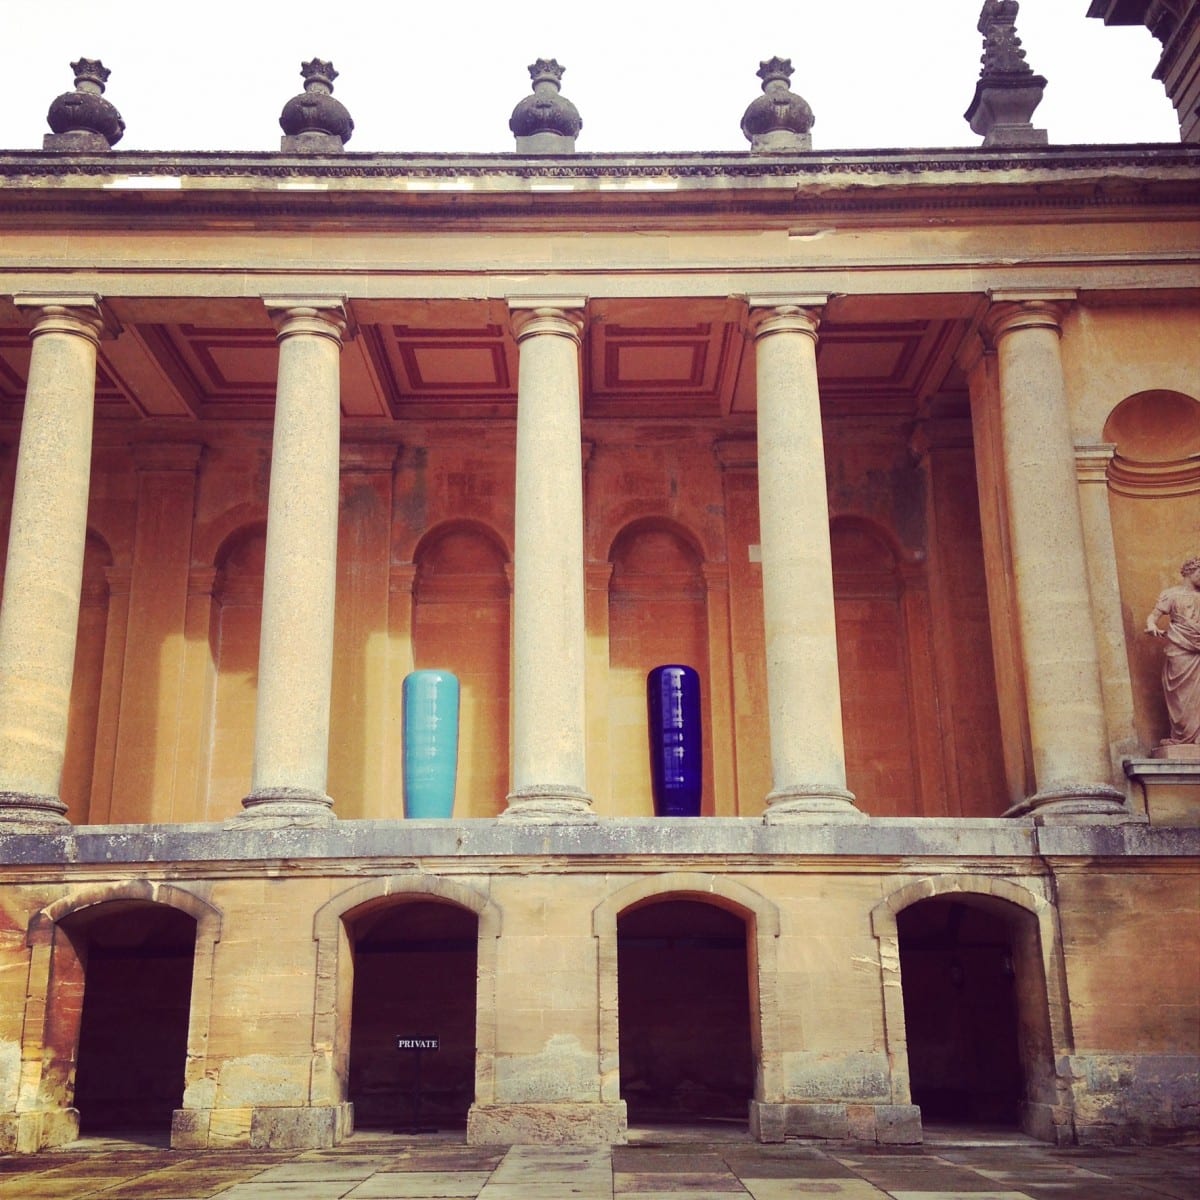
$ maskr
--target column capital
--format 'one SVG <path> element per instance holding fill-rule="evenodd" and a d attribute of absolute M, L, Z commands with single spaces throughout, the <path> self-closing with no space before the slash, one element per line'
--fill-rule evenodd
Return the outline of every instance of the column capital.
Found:
<path fill-rule="evenodd" d="M 982 334 L 989 349 L 994 349 L 1002 337 L 1017 330 L 1040 328 L 1049 329 L 1060 335 L 1062 322 L 1078 295 L 1073 291 L 1004 291 L 996 290 L 989 293 L 991 304 L 983 319 Z"/>
<path fill-rule="evenodd" d="M 80 293 L 17 294 L 13 298 L 14 308 L 30 312 L 33 323 L 29 337 L 34 338 L 46 333 L 56 332 L 81 336 L 98 346 L 101 336 L 114 337 L 120 332 L 120 325 L 112 316 L 96 294 Z"/>
<path fill-rule="evenodd" d="M 748 298 L 750 313 L 750 330 L 755 340 L 780 332 L 800 333 L 816 340 L 823 309 L 828 297 L 824 295 L 807 296 L 769 296 Z"/>
<path fill-rule="evenodd" d="M 522 298 L 509 298 L 510 320 L 511 327 L 518 344 L 530 337 L 541 335 L 564 336 L 581 345 L 586 298 L 566 298 L 556 297 L 529 301 Z"/>
<path fill-rule="evenodd" d="M 297 296 L 263 296 L 262 300 L 277 331 L 277 341 L 299 334 L 328 337 L 340 345 L 351 338 L 354 332 L 345 296 Z"/>

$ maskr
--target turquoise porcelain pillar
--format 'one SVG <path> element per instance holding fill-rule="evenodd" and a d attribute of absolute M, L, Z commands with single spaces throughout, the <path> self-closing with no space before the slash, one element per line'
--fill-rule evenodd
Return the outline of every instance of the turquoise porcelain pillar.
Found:
<path fill-rule="evenodd" d="M 406 818 L 450 818 L 453 813 L 457 768 L 460 684 L 455 675 L 447 671 L 429 669 L 411 672 L 403 681 L 403 772 L 404 812 Z"/>

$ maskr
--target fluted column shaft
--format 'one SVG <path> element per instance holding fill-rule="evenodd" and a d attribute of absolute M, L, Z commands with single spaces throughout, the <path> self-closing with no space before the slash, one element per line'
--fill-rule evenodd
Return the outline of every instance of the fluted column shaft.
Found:
<path fill-rule="evenodd" d="M 772 776 L 766 819 L 861 819 L 846 781 L 835 623 L 827 491 L 816 360 L 819 310 L 796 303 L 755 308 L 751 324 L 756 342 L 758 477 L 767 683 Z"/>
<path fill-rule="evenodd" d="M 252 790 L 245 799 L 243 819 L 319 820 L 332 818 L 327 787 L 338 525 L 340 402 L 339 357 L 346 323 L 338 304 L 316 299 L 269 305 L 278 330 L 279 357 L 268 510 Z"/>
<path fill-rule="evenodd" d="M 1037 793 L 1012 811 L 1044 810 L 1067 815 L 1121 811 L 1124 796 L 1113 787 L 1074 454 L 1061 353 L 1061 322 L 1068 305 L 1048 299 L 995 303 L 985 321 L 985 333 L 997 355 L 1000 395 L 1000 420 L 1011 553 Z"/>
<path fill-rule="evenodd" d="M 78 623 L 90 477 L 96 362 L 102 321 L 95 298 L 68 297 L 59 302 L 45 298 L 36 302 L 30 365 L 18 455 L 0 625 L 0 828 L 42 829 L 66 824 L 66 807 L 59 795 L 64 760 Z"/>
<path fill-rule="evenodd" d="M 519 348 L 513 608 L 513 707 L 512 786 L 505 819 L 545 822 L 592 820 L 591 799 L 586 790 L 585 751 L 585 616 L 579 366 L 582 316 L 556 308 L 534 308 L 514 313 L 513 326 Z"/>

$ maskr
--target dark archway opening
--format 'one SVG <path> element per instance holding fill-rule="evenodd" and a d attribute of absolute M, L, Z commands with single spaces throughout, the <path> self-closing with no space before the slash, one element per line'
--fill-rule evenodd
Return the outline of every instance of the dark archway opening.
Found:
<path fill-rule="evenodd" d="M 754 1083 L 746 924 L 741 917 L 706 902 L 666 899 L 622 913 L 617 922 L 620 1083 L 631 1123 L 710 1120 L 746 1121 Z"/>
<path fill-rule="evenodd" d="M 196 927 L 193 916 L 165 905 L 139 901 L 114 901 L 89 907 L 64 919 L 59 928 L 69 937 L 83 982 L 73 1101 L 80 1114 L 80 1132 L 91 1133 L 119 1130 L 169 1131 L 173 1111 L 183 1104 Z M 58 991 L 60 1002 L 70 1004 L 69 988 Z"/>
<path fill-rule="evenodd" d="M 1018 966 L 1025 966 L 1013 923 L 1030 915 L 1014 907 L 1012 915 L 961 900 L 937 897 L 913 905 L 897 914 L 912 1101 L 921 1108 L 923 1121 L 932 1123 L 1019 1126 L 1026 1089 L 1021 1032 Z"/>
<path fill-rule="evenodd" d="M 418 1070 L 418 1052 L 396 1048 L 399 1037 L 437 1037 L 440 1049 L 420 1052 L 420 1124 L 442 1128 L 464 1128 L 475 1091 L 477 952 L 478 918 L 474 912 L 445 902 L 414 900 L 371 905 L 346 921 L 354 958 L 354 974 L 349 1065 L 349 1099 L 354 1105 L 356 1128 L 404 1128 L 412 1125 L 414 1088 Z"/>

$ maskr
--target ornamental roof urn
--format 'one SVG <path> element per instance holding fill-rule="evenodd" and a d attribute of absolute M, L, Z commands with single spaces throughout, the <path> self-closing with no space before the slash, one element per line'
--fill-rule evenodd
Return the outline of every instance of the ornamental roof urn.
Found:
<path fill-rule="evenodd" d="M 762 80 L 763 93 L 747 107 L 741 121 L 742 132 L 751 143 L 751 153 L 783 153 L 811 149 L 811 129 L 816 119 L 806 100 L 788 90 L 793 70 L 790 59 L 775 57 L 761 62 L 757 74 Z"/>
<path fill-rule="evenodd" d="M 984 39 L 981 74 L 970 106 L 964 115 L 974 133 L 984 136 L 983 146 L 1015 146 L 1048 144 L 1047 131 L 1032 126 L 1030 118 L 1042 99 L 1047 80 L 1034 72 L 1025 59 L 1026 55 L 1016 31 L 1018 0 L 985 0 L 977 26 Z"/>
<path fill-rule="evenodd" d="M 70 64 L 75 76 L 75 91 L 62 94 L 53 101 L 47 114 L 47 120 L 53 132 L 44 136 L 42 149 L 77 153 L 106 152 L 120 140 L 125 130 L 125 124 L 116 107 L 102 96 L 111 72 L 98 60 L 81 58 Z"/>
<path fill-rule="evenodd" d="M 286 102 L 278 121 L 285 134 L 281 139 L 281 151 L 297 153 L 318 153 L 341 152 L 352 135 L 354 123 L 348 111 L 342 103 L 332 97 L 333 82 L 338 75 L 331 62 L 315 58 L 301 64 L 301 73 L 305 81 L 303 92 Z"/>
<path fill-rule="evenodd" d="M 582 127 L 582 119 L 573 103 L 560 94 L 561 79 L 565 70 L 556 60 L 540 58 L 528 67 L 534 94 L 524 97 L 514 108 L 508 126 L 515 136 L 517 153 L 534 154 L 561 154 L 574 152 L 576 138 Z"/>

